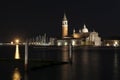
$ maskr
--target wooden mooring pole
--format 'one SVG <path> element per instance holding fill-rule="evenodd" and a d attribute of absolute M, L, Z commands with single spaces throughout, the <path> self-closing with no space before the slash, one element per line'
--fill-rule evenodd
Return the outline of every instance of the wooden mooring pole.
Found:
<path fill-rule="evenodd" d="M 27 70 L 28 66 L 28 42 L 26 42 L 25 45 L 25 63 L 24 61 L 25 66 L 25 70 Z"/>

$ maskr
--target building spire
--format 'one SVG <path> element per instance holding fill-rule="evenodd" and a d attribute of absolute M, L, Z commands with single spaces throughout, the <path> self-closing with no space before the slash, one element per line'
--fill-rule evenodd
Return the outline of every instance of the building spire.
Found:
<path fill-rule="evenodd" d="M 88 32 L 88 30 L 85 24 L 84 25 L 82 31 L 84 33 Z"/>
<path fill-rule="evenodd" d="M 86 28 L 86 25 L 84 23 L 84 28 Z"/>
<path fill-rule="evenodd" d="M 67 21 L 67 18 L 65 12 L 64 15 L 63 20 L 66 21 Z"/>
<path fill-rule="evenodd" d="M 75 33 L 75 29 L 73 29 L 73 35 Z"/>
<path fill-rule="evenodd" d="M 79 33 L 81 33 L 81 29 L 79 29 Z"/>

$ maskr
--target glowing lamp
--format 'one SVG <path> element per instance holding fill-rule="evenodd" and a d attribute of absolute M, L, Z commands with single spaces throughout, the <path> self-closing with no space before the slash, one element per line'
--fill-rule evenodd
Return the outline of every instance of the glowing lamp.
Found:
<path fill-rule="evenodd" d="M 14 44 L 11 40 L 11 45 L 13 45 Z"/>
<path fill-rule="evenodd" d="M 19 39 L 16 39 L 15 42 L 18 43 L 19 43 Z"/>

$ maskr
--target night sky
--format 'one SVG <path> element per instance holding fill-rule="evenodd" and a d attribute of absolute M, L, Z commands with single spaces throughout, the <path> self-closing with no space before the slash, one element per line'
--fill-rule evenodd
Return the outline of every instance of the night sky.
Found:
<path fill-rule="evenodd" d="M 101 37 L 112 36 L 120 36 L 119 28 L 120 26 L 120 0 L 78 0 L 80 1 L 72 0 L 42 0 L 44 1 L 40 0 L 23 0 L 25 1 L 19 0 L 21 1 L 17 0 L 13 1 L 9 0 L 8 2 L 3 2 L 1 3 L 0 12 L 0 42 L 5 42 L 10 41 L 17 37 L 18 37 L 22 40 L 26 40 L 24 39 L 29 38 L 36 36 L 40 34 L 43 35 L 45 32 L 48 36 L 55 37 L 60 37 L 61 35 L 61 23 L 63 16 L 64 12 L 65 12 L 69 22 L 69 32 L 73 32 L 72 31 L 73 28 L 77 29 L 82 28 L 84 24 L 86 24 L 90 32 L 94 30 L 98 32 Z"/>

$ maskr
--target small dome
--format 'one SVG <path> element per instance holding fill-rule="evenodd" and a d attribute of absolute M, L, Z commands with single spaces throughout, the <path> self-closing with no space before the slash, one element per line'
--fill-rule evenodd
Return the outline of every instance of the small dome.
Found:
<path fill-rule="evenodd" d="M 84 25 L 84 28 L 82 30 L 83 33 L 88 33 L 88 28 L 87 30 L 86 25 Z"/>

